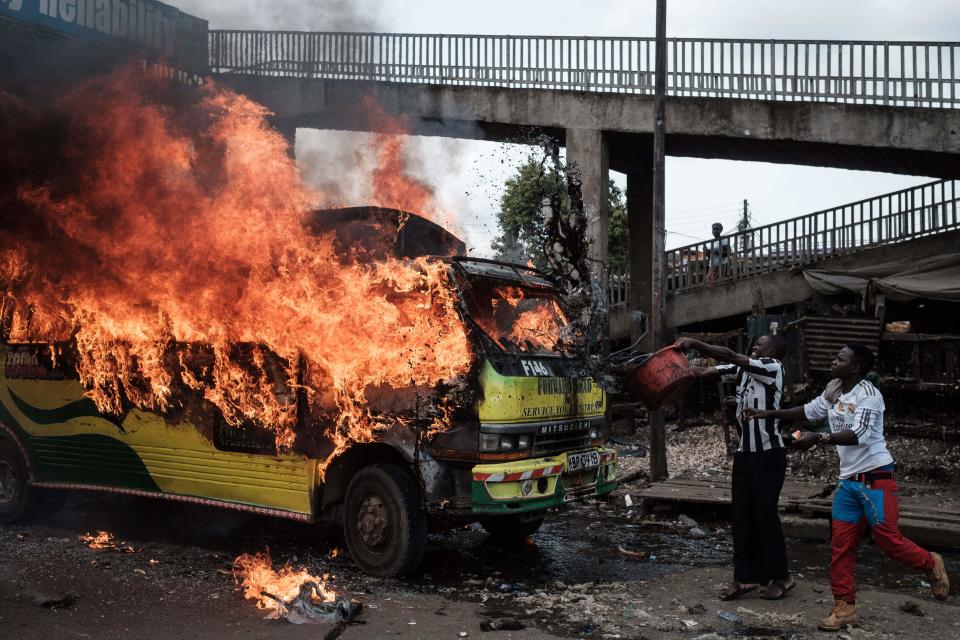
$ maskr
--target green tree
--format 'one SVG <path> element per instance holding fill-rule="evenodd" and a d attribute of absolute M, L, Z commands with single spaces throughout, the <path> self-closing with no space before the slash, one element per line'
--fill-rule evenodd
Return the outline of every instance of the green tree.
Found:
<path fill-rule="evenodd" d="M 623 274 L 627 272 L 629 264 L 629 244 L 626 199 L 626 193 L 610 181 L 609 186 L 609 269 L 611 273 Z"/>
<path fill-rule="evenodd" d="M 561 194 L 563 213 L 569 213 L 569 204 L 564 177 L 552 165 L 544 164 L 536 157 L 530 156 L 506 182 L 497 217 L 500 234 L 494 240 L 491 245 L 498 259 L 514 262 L 525 263 L 530 259 L 539 268 L 546 268 L 546 259 L 543 252 L 544 238 L 541 210 L 543 199 Z M 625 192 L 610 181 L 609 190 L 609 269 L 615 273 L 624 273 L 628 264 L 628 240 Z"/>

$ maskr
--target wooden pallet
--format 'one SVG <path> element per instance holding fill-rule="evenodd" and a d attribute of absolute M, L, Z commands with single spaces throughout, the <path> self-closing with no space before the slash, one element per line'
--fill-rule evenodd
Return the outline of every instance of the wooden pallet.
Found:
<path fill-rule="evenodd" d="M 960 501 L 953 500 L 943 505 L 935 499 L 920 496 L 916 497 L 902 497 L 899 524 L 904 534 L 919 544 L 951 548 L 960 548 Z M 640 492 L 638 496 L 646 505 L 666 504 L 685 505 L 726 506 L 731 504 L 731 484 L 728 478 L 672 478 L 666 481 L 654 483 Z M 829 519 L 832 507 L 832 498 L 811 497 L 820 493 L 824 485 L 787 481 L 781 493 L 779 504 L 781 512 L 799 514 L 804 518 Z"/>

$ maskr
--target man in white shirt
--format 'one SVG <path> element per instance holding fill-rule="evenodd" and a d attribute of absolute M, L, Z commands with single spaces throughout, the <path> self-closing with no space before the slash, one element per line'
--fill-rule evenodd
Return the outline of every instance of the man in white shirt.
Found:
<path fill-rule="evenodd" d="M 910 567 L 926 571 L 934 597 L 944 600 L 949 592 L 949 581 L 941 555 L 927 551 L 903 536 L 898 527 L 899 508 L 894 471 L 894 461 L 886 446 L 883 431 L 884 401 L 878 389 L 864 378 L 873 367 L 874 357 L 869 348 L 859 343 L 851 343 L 842 349 L 833 361 L 832 372 L 835 377 L 820 396 L 803 406 L 777 411 L 748 411 L 754 417 L 778 418 L 783 421 L 829 419 L 830 433 L 804 431 L 793 445 L 806 450 L 817 444 L 835 444 L 840 460 L 840 477 L 832 508 L 832 553 L 830 577 L 835 603 L 831 613 L 817 625 L 822 630 L 838 630 L 858 620 L 855 602 L 855 558 L 857 542 L 867 527 L 871 528 L 875 542 L 887 555 Z"/>

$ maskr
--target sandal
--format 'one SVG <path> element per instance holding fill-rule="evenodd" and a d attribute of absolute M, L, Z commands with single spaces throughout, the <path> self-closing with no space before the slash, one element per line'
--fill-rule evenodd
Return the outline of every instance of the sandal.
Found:
<path fill-rule="evenodd" d="M 763 598 L 769 600 L 780 600 L 786 597 L 789 591 L 797 585 L 793 580 L 788 578 L 787 580 L 774 580 L 767 586 L 761 596 Z"/>
<path fill-rule="evenodd" d="M 720 595 L 720 600 L 724 601 L 728 601 L 736 599 L 748 593 L 755 591 L 759 586 L 755 584 L 751 585 L 744 585 L 736 582 L 732 582 L 727 587 Z"/>

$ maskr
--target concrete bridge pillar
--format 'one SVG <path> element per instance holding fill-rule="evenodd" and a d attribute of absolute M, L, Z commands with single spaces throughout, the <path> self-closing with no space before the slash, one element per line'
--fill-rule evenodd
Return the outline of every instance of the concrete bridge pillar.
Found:
<path fill-rule="evenodd" d="M 271 126 L 282 135 L 286 139 L 288 146 L 287 152 L 290 158 L 296 159 L 295 147 L 297 126 L 281 118 L 271 118 L 269 121 Z"/>
<path fill-rule="evenodd" d="M 653 214 L 653 177 L 651 167 L 627 173 L 626 203 L 628 220 L 630 292 L 629 290 L 630 313 L 638 311 L 644 314 L 648 331 L 636 350 L 650 352 L 656 348 L 652 341 L 651 323 L 655 321 L 652 290 L 653 269 L 656 243 L 654 235 Z M 631 343 L 640 338 L 638 327 L 632 326 Z"/>
<path fill-rule="evenodd" d="M 583 199 L 587 218 L 587 235 L 590 242 L 590 258 L 608 266 L 609 246 L 609 151 L 602 131 L 585 129 L 566 129 L 566 158 L 568 164 L 575 162 L 580 172 Z M 604 292 L 607 287 L 606 269 L 597 269 Z"/>

